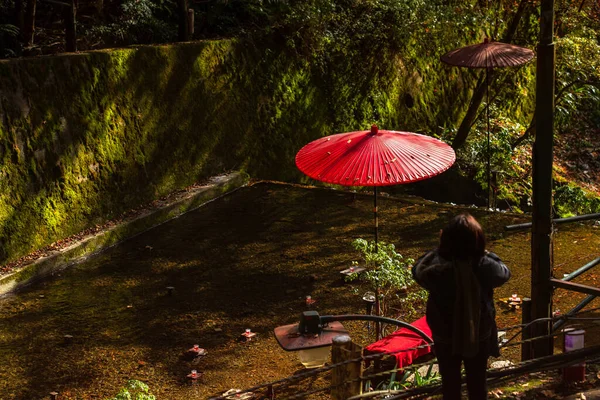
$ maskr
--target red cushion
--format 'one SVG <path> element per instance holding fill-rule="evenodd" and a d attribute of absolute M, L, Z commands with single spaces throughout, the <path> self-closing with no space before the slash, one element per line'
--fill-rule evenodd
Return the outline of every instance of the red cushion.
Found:
<path fill-rule="evenodd" d="M 379 340 L 369 345 L 365 348 L 368 352 L 375 353 L 392 353 L 400 350 L 413 348 L 424 345 L 428 343 L 416 333 L 406 328 L 402 328 Z M 410 365 L 418 357 L 427 354 L 431 352 L 431 346 L 420 348 L 413 350 L 403 351 L 392 355 L 396 358 L 398 369 Z M 423 317 L 410 324 L 419 329 L 431 337 L 432 333 L 426 321 L 426 317 Z"/>

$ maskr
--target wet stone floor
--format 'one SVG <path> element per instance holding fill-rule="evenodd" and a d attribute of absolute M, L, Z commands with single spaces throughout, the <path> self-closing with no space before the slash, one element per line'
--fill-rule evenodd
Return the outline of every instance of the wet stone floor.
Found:
<path fill-rule="evenodd" d="M 260 183 L 241 189 L 123 243 L 66 270 L 59 275 L 0 301 L 0 399 L 47 399 L 52 391 L 59 392 L 59 399 L 105 399 L 115 395 L 130 378 L 146 382 L 157 399 L 205 399 L 234 387 L 241 389 L 290 376 L 302 369 L 296 354 L 282 351 L 272 334 L 274 327 L 297 322 L 301 312 L 306 310 L 305 296 L 310 295 L 316 302 L 312 307 L 322 314 L 363 313 L 361 283 L 343 283 L 338 272 L 359 258 L 350 245 L 355 238 L 373 239 L 372 196 L 270 183 Z M 530 233 L 504 233 L 504 225 L 525 222 L 530 217 L 497 213 L 489 214 L 477 209 L 431 203 L 415 198 L 380 198 L 380 240 L 394 243 L 401 254 L 414 258 L 436 245 L 437 233 L 452 215 L 466 210 L 475 214 L 489 234 L 489 249 L 500 255 L 513 271 L 513 279 L 495 292 L 497 298 L 529 295 Z M 559 226 L 554 245 L 555 275 L 562 276 L 599 256 L 600 229 L 590 222 Z M 344 323 L 357 343 L 363 345 L 373 341 L 373 335 L 361 321 Z M 566 312 L 586 296 L 556 290 L 555 307 Z M 520 312 L 498 306 L 498 322 L 501 327 L 520 323 Z M 193 362 L 181 355 L 195 344 L 207 350 L 207 355 Z M 303 390 L 328 385 L 326 379 L 318 378 L 305 383 Z M 597 285 L 596 269 L 575 281 Z M 520 358 L 518 346 L 506 349 L 502 356 L 516 361 Z M 257 334 L 250 342 L 242 343 L 239 336 L 248 328 Z M 203 374 L 194 384 L 186 377 L 193 368 Z M 401 308 L 392 317 L 411 321 Z M 598 307 L 600 302 L 594 301 L 587 308 Z M 166 287 L 173 287 L 171 296 Z"/>

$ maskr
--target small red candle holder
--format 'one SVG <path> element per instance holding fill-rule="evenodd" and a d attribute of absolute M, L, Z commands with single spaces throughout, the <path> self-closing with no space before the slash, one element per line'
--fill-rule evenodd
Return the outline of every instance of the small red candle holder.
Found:
<path fill-rule="evenodd" d="M 193 381 L 195 381 L 199 379 L 202 375 L 202 372 L 200 372 L 196 370 L 192 370 L 187 376 L 187 378 Z"/>
<path fill-rule="evenodd" d="M 252 332 L 251 329 L 246 329 L 245 332 L 244 332 L 241 334 L 243 341 L 247 342 L 252 340 L 252 338 L 256 336 L 256 333 Z"/>
<path fill-rule="evenodd" d="M 206 349 L 202 348 L 200 348 L 198 344 L 194 344 L 192 348 L 188 349 L 188 353 L 193 356 L 196 357 L 203 356 L 207 354 L 207 353 Z"/>

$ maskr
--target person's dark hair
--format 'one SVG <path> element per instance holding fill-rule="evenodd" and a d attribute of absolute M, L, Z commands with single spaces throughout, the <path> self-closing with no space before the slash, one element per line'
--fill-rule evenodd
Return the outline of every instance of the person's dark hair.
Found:
<path fill-rule="evenodd" d="M 442 231 L 438 250 L 440 255 L 447 259 L 459 259 L 463 260 L 470 259 L 480 259 L 485 253 L 486 242 L 484 233 L 480 225 L 474 217 L 467 213 L 463 213 L 454 217 Z"/>

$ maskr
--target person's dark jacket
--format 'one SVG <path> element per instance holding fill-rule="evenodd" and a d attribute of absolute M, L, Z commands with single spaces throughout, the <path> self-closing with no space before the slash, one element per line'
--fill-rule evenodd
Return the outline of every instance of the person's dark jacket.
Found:
<path fill-rule="evenodd" d="M 429 292 L 426 315 L 428 323 L 432 331 L 434 341 L 452 343 L 452 338 L 454 315 L 454 306 L 456 295 L 456 287 L 453 261 L 445 259 L 439 255 L 436 249 L 425 254 L 416 261 L 412 269 L 412 273 L 415 281 Z M 495 320 L 496 315 L 493 298 L 493 289 L 502 285 L 509 279 L 511 275 L 509 270 L 495 253 L 488 252 L 479 261 L 473 264 L 473 271 L 480 286 L 480 307 L 479 340 L 489 342 L 490 355 L 498 356 L 497 331 Z"/>

